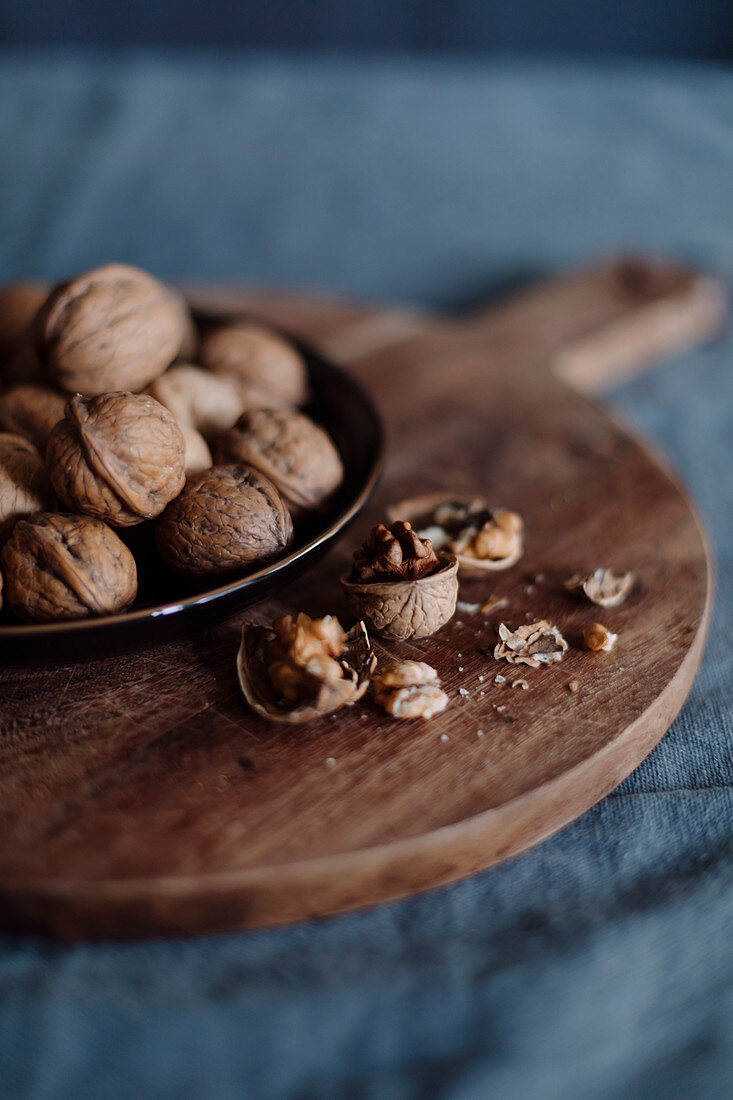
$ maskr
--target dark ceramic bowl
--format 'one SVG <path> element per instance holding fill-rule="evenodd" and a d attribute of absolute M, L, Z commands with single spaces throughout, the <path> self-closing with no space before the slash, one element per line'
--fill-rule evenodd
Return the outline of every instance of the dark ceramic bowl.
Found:
<path fill-rule="evenodd" d="M 258 601 L 316 564 L 346 529 L 367 502 L 377 482 L 381 466 L 383 435 L 379 417 L 370 399 L 352 378 L 295 340 L 306 360 L 312 397 L 305 411 L 329 432 L 342 456 L 346 476 L 325 514 L 312 518 L 298 527 L 293 547 L 279 560 L 254 572 L 236 576 L 213 587 L 202 582 L 196 587 L 186 586 L 165 568 L 155 552 L 150 523 L 118 532 L 136 554 L 139 588 L 137 600 L 129 612 L 113 616 L 47 624 L 17 624 L 5 608 L 0 615 L 0 660 L 9 663 L 34 663 L 66 661 L 81 656 L 98 656 L 158 643 L 193 632 L 212 620 L 220 620 Z"/>

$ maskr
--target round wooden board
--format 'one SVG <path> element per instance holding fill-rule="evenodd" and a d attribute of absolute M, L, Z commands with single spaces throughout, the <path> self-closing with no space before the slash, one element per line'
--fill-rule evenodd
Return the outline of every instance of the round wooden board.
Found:
<path fill-rule="evenodd" d="M 383 485 L 364 520 L 324 564 L 254 612 L 261 620 L 287 609 L 348 615 L 336 580 L 356 543 L 394 500 L 435 489 L 479 491 L 525 516 L 527 553 L 513 570 L 461 582 L 462 604 L 481 603 L 494 593 L 507 604 L 486 616 L 464 607 L 440 634 L 423 642 L 379 649 L 380 654 L 426 660 L 438 668 L 451 701 L 447 711 L 428 722 L 395 722 L 367 702 L 305 727 L 272 726 L 247 712 L 234 673 L 241 617 L 166 647 L 50 668 L 0 670 L 0 915 L 5 927 L 78 938 L 193 933 L 255 927 L 374 904 L 456 879 L 523 850 L 566 824 L 608 792 L 644 758 L 671 723 L 691 685 L 703 643 L 709 588 L 706 546 L 688 502 L 656 458 L 602 409 L 555 378 L 548 366 L 568 363 L 588 381 L 595 360 L 608 372 L 713 329 L 721 304 L 695 280 L 632 287 L 613 264 L 552 283 L 469 324 L 432 323 L 412 316 L 372 315 L 361 309 L 252 295 L 213 295 L 213 304 L 259 312 L 349 360 L 378 403 L 388 428 L 388 463 Z M 562 664 L 537 671 L 498 664 L 491 656 L 498 621 L 516 625 L 542 617 L 555 622 L 572 645 Z M 636 573 L 635 591 L 623 606 L 607 612 L 571 598 L 562 586 L 567 575 L 601 565 Z M 589 655 L 578 648 L 583 624 L 599 618 L 620 636 L 612 654 Z M 689 324 L 673 336 L 658 320 L 660 303 L 689 306 Z M 529 682 L 528 691 L 493 682 L 496 674 Z"/>

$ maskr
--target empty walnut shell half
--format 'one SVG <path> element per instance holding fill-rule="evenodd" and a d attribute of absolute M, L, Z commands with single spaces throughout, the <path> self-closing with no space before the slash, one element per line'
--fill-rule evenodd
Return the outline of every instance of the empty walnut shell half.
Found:
<path fill-rule="evenodd" d="M 339 453 L 325 430 L 301 413 L 288 409 L 261 408 L 243 413 L 234 427 L 220 436 L 214 445 L 214 457 L 219 462 L 236 462 L 254 466 L 273 481 L 293 510 L 315 510 L 324 505 L 343 480 L 343 466 Z"/>
<path fill-rule="evenodd" d="M 406 500 L 387 508 L 388 517 L 410 520 L 420 536 L 431 540 L 436 550 L 444 550 L 455 555 L 462 573 L 477 573 L 509 569 L 519 561 L 524 551 L 524 523 L 518 514 L 502 508 L 490 509 L 483 498 L 468 496 L 452 497 L 444 491 Z"/>
<path fill-rule="evenodd" d="M 6 601 L 17 617 L 25 621 L 71 620 L 126 611 L 134 601 L 137 590 L 137 576 L 134 557 L 115 533 L 102 521 L 88 517 L 55 513 L 41 513 L 17 523 L 0 556 L 4 576 Z"/>
<path fill-rule="evenodd" d="M 0 433 L 0 545 L 9 536 L 15 523 L 21 518 L 52 507 L 52 497 L 43 460 L 34 446 L 23 436 L 10 433 Z"/>
<path fill-rule="evenodd" d="M 47 463 L 52 484 L 57 495 L 67 508 L 103 519 L 116 526 L 131 526 L 158 515 L 181 490 L 185 481 L 184 465 L 185 441 L 178 424 L 164 407 L 147 395 L 118 392 L 87 398 L 77 395 L 67 402 L 65 419 L 53 429 L 47 450 Z"/>
<path fill-rule="evenodd" d="M 360 565 L 356 575 L 353 570 L 340 579 L 350 610 L 358 617 L 364 619 L 371 630 L 380 637 L 392 641 L 424 638 L 433 634 L 449 621 L 455 612 L 458 592 L 458 563 L 453 555 L 442 553 L 437 556 L 436 566 L 432 571 L 411 579 L 403 579 L 400 572 L 396 570 L 394 579 L 383 579 L 360 581 L 353 578 L 364 572 Z M 354 565 L 359 565 L 358 559 L 363 551 L 357 551 Z M 392 531 L 400 524 L 393 524 Z"/>
<path fill-rule="evenodd" d="M 219 327 L 209 332 L 201 342 L 198 359 L 203 366 L 219 375 L 230 375 L 238 381 L 246 407 L 293 407 L 301 404 L 306 400 L 308 392 L 306 367 L 302 357 L 292 344 L 271 330 L 257 324 L 242 322 Z"/>
<path fill-rule="evenodd" d="M 40 384 L 28 383 L 14 386 L 0 395 L 0 428 L 23 436 L 33 443 L 42 455 L 45 455 L 48 440 L 54 427 L 64 416 L 67 396 Z"/>
<path fill-rule="evenodd" d="M 221 575 L 270 562 L 285 550 L 292 538 L 292 523 L 290 515 L 276 487 L 258 471 L 246 466 L 224 465 L 205 470 L 189 479 L 182 493 L 169 505 L 156 524 L 156 544 L 163 560 L 183 577 L 191 579 Z"/>
<path fill-rule="evenodd" d="M 273 646 L 277 641 L 277 628 L 288 616 L 268 627 L 249 622 L 244 624 L 237 663 L 240 686 L 246 700 L 257 714 L 274 722 L 295 723 L 313 720 L 359 700 L 367 690 L 376 661 L 364 622 L 359 622 L 345 635 L 336 620 L 332 620 L 341 637 L 337 652 L 332 651 L 325 658 L 335 669 L 335 674 L 312 674 L 310 686 L 304 684 L 295 698 L 285 699 L 273 680 Z M 300 626 L 301 619 L 308 620 L 304 627 L 321 625 L 331 619 L 311 621 L 307 616 L 299 616 L 294 625 Z"/>
<path fill-rule="evenodd" d="M 139 269 L 121 264 L 110 264 L 79 276 L 56 287 L 39 313 L 36 327 L 41 357 L 50 376 L 63 390 L 92 396 L 115 390 L 139 391 L 162 373 L 178 355 L 187 332 L 186 314 L 180 298 L 152 276 Z"/>

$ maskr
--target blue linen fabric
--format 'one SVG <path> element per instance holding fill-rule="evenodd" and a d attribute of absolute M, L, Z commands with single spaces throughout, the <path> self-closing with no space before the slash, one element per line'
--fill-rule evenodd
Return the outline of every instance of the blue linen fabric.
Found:
<path fill-rule="evenodd" d="M 354 915 L 258 933 L 161 942 L 68 946 L 21 938 L 0 940 L 0 1096 L 14 1100 L 109 1098 L 375 1097 L 518 1098 L 721 1097 L 733 1088 L 733 790 L 731 673 L 733 542 L 733 350 L 730 337 L 617 389 L 612 402 L 668 453 L 693 494 L 714 543 L 718 572 L 717 598 L 707 653 L 689 701 L 657 749 L 613 794 L 556 837 L 509 863 L 445 889 Z M 291 57 L 5 55 L 0 56 L 0 277 L 58 277 L 113 257 L 147 266 L 164 276 L 293 284 L 386 300 L 449 307 L 481 298 L 488 289 L 625 245 L 644 246 L 706 265 L 733 281 L 733 74 L 706 68 L 497 67 L 476 62 L 295 60 Z"/>

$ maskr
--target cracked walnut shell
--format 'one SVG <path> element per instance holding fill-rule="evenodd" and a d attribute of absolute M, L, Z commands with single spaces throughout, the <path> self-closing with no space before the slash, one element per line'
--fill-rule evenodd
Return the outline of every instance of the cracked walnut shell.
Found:
<path fill-rule="evenodd" d="M 409 524 L 396 522 L 388 532 L 383 524 L 374 529 L 362 547 L 355 552 L 353 569 L 340 579 L 348 604 L 354 614 L 366 621 L 371 630 L 382 638 L 395 641 L 428 637 L 448 622 L 455 612 L 458 592 L 457 563 L 453 555 L 435 555 L 429 542 L 417 539 Z M 427 559 L 430 570 L 424 571 L 421 564 Z"/>
<path fill-rule="evenodd" d="M 339 453 L 325 430 L 303 414 L 290 409 L 260 408 L 243 413 L 233 428 L 223 433 L 214 445 L 214 456 L 217 462 L 238 462 L 257 468 L 276 485 L 290 507 L 296 510 L 314 510 L 324 505 L 343 480 L 343 466 Z"/>
<path fill-rule="evenodd" d="M 305 402 L 308 394 L 306 366 L 300 354 L 289 342 L 271 330 L 257 324 L 241 322 L 212 329 L 202 340 L 198 358 L 202 365 L 217 375 L 230 376 L 237 381 L 245 408 L 268 407 L 294 407 Z"/>
<path fill-rule="evenodd" d="M 376 703 L 397 719 L 429 718 L 445 709 L 448 703 L 448 696 L 442 691 L 437 671 L 426 663 L 413 661 L 392 662 L 373 677 L 373 683 Z"/>
<path fill-rule="evenodd" d="M 58 286 L 51 294 L 37 317 L 37 329 L 40 354 L 50 377 L 62 388 L 70 392 L 93 396 L 116 390 L 140 391 L 162 373 L 178 355 L 187 332 L 187 315 L 180 298 L 152 276 L 142 270 L 122 264 L 109 264 L 79 276 Z"/>
<path fill-rule="evenodd" d="M 67 401 L 65 418 L 52 432 L 46 455 L 52 485 L 58 497 L 68 509 L 95 516 L 117 526 L 131 526 L 156 516 L 180 493 L 185 481 L 184 465 L 185 441 L 178 424 L 164 407 L 148 395 L 117 392 L 88 398 L 77 395 Z"/>
<path fill-rule="evenodd" d="M 514 632 L 503 623 L 499 624 L 498 631 L 499 639 L 494 650 L 494 658 L 503 659 L 512 664 L 524 664 L 533 668 L 538 668 L 542 665 L 560 661 L 569 647 L 559 630 L 546 621 L 542 620 L 537 622 L 521 626 Z"/>
<path fill-rule="evenodd" d="M 311 720 L 332 712 L 361 698 L 367 689 L 376 662 L 365 626 L 361 621 L 346 634 L 337 619 L 330 615 L 315 620 L 302 613 L 296 617 L 285 615 L 275 619 L 270 627 L 245 622 L 237 662 L 240 687 L 248 703 L 257 714 L 276 722 L 293 723 Z"/>
<path fill-rule="evenodd" d="M 8 537 L 18 519 L 52 507 L 52 498 L 43 461 L 35 447 L 25 437 L 10 433 L 0 433 L 0 544 Z"/>
<path fill-rule="evenodd" d="M 577 595 L 583 594 L 591 602 L 605 608 L 618 606 L 626 600 L 633 586 L 635 576 L 630 572 L 616 575 L 611 570 L 600 567 L 589 574 L 576 574 L 565 582 L 565 589 Z"/>
<path fill-rule="evenodd" d="M 290 515 L 276 487 L 258 471 L 250 467 L 231 464 L 207 469 L 189 479 L 183 491 L 166 509 L 156 522 L 156 544 L 163 560 L 184 578 L 224 575 L 233 571 L 270 562 L 286 549 L 292 539 L 292 523 Z"/>
<path fill-rule="evenodd" d="M 100 520 L 76 515 L 43 513 L 19 521 L 0 555 L 8 604 L 17 617 L 25 621 L 71 620 L 126 611 L 134 601 L 137 590 L 136 566 L 132 554 L 113 531 Z"/>

